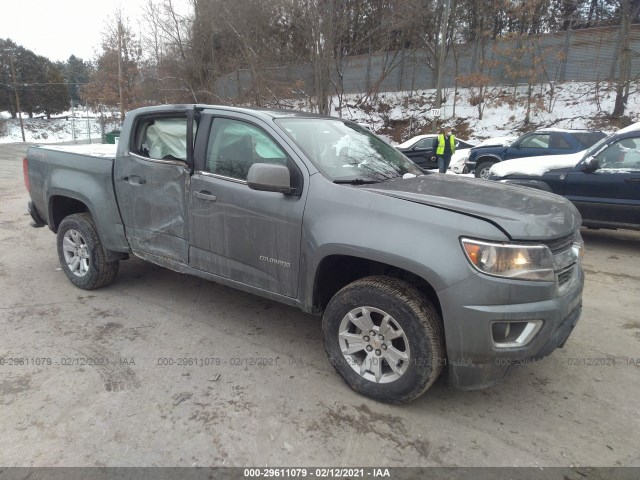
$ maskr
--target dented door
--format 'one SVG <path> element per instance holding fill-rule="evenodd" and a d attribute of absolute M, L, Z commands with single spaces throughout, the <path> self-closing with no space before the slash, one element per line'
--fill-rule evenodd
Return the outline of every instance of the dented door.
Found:
<path fill-rule="evenodd" d="M 187 130 L 187 115 L 178 115 L 171 111 L 172 116 L 160 115 L 141 117 L 134 127 L 128 154 L 116 159 L 114 170 L 114 183 L 118 204 L 130 247 L 134 251 L 179 261 L 186 264 L 188 260 L 188 230 L 187 195 L 191 171 L 187 160 L 188 154 L 186 146 Z"/>
<path fill-rule="evenodd" d="M 304 207 L 301 175 L 293 163 L 285 147 L 258 125 L 239 119 L 215 118 L 206 150 L 200 153 L 207 158 L 198 169 L 198 158 L 190 186 L 190 263 L 193 267 L 252 286 L 290 297 L 296 297 L 299 271 L 301 230 Z M 245 180 L 248 169 L 255 162 L 281 163 L 289 166 L 300 187 L 299 195 L 285 195 L 281 193 L 257 191 L 249 188 Z"/>

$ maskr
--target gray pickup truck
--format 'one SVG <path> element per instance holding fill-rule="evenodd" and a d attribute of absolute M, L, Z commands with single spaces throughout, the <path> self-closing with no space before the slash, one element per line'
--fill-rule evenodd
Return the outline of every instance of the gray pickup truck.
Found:
<path fill-rule="evenodd" d="M 581 219 L 573 204 L 561 197 L 533 189 L 421 171 L 399 151 L 353 122 L 313 114 L 211 106 L 178 105 L 138 109 L 127 114 L 116 151 L 85 152 L 32 146 L 24 162 L 25 181 L 31 197 L 28 208 L 36 227 L 46 225 L 57 235 L 57 251 L 64 273 L 75 286 L 91 290 L 113 282 L 120 262 L 131 254 L 175 271 L 191 274 L 322 315 L 323 342 L 331 363 L 352 389 L 376 400 L 397 403 L 411 401 L 427 390 L 445 368 L 451 385 L 461 388 L 480 388 L 499 382 L 513 365 L 548 355 L 564 344 L 580 316 L 583 285 Z"/>

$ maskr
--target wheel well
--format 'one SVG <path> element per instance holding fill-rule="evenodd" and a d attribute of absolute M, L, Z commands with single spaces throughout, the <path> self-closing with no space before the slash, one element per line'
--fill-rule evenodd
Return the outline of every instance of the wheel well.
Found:
<path fill-rule="evenodd" d="M 50 226 L 53 231 L 56 232 L 58 227 L 64 218 L 72 214 L 87 212 L 88 210 L 87 206 L 81 201 L 69 197 L 59 196 L 51 197 L 50 204 Z"/>
<path fill-rule="evenodd" d="M 476 161 L 476 165 L 480 165 L 480 164 L 488 162 L 491 163 L 498 163 L 500 160 L 495 157 L 480 156 Z"/>
<path fill-rule="evenodd" d="M 333 255 L 323 259 L 317 270 L 315 279 L 313 305 L 317 311 L 323 311 L 331 299 L 340 289 L 356 280 L 372 275 L 385 275 L 403 280 L 417 288 L 430 300 L 442 317 L 442 310 L 436 292 L 428 282 L 414 273 L 383 263 L 361 258 L 341 255 Z"/>
<path fill-rule="evenodd" d="M 520 185 L 540 190 L 548 192 L 553 193 L 553 192 L 551 188 L 546 182 L 542 181 L 538 181 L 538 182 L 525 183 L 521 183 Z"/>

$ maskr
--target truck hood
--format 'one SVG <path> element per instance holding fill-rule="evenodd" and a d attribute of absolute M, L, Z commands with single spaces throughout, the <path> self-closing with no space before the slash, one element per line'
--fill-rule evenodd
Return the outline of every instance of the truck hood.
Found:
<path fill-rule="evenodd" d="M 370 192 L 457 212 L 489 221 L 506 233 L 511 239 L 524 240 L 544 240 L 556 238 L 570 234 L 581 225 L 581 218 L 576 208 L 567 200 L 557 195 L 529 188 L 476 179 L 434 173 L 407 179 L 396 179 L 361 188 Z"/>
<path fill-rule="evenodd" d="M 485 146 L 480 146 L 472 147 L 471 151 L 471 155 L 476 158 L 484 154 L 495 154 L 503 157 L 509 145 L 487 145 Z"/>

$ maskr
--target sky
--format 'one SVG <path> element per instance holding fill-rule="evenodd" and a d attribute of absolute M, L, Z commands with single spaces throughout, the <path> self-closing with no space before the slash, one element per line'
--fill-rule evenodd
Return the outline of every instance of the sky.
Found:
<path fill-rule="evenodd" d="M 124 19 L 128 17 L 135 33 L 139 32 L 139 21 L 143 14 L 143 7 L 148 0 L 0 0 L 0 38 L 9 38 L 18 44 L 53 61 L 66 61 L 72 54 L 85 60 L 90 60 L 94 58 L 99 47 L 107 19 L 113 16 L 118 9 L 122 10 Z M 180 0 L 176 3 L 186 4 L 186 0 Z"/>

